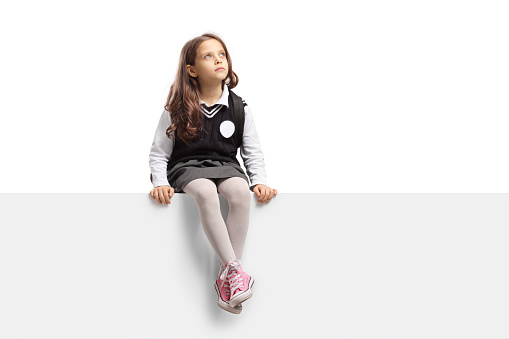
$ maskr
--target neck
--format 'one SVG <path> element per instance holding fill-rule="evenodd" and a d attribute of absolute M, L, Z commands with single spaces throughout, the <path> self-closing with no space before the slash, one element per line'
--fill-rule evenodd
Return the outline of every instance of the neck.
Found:
<path fill-rule="evenodd" d="M 200 96 L 203 101 L 208 105 L 210 105 L 218 101 L 219 99 L 222 95 L 223 91 L 222 87 L 221 82 L 219 84 L 215 83 L 216 84 L 200 84 Z"/>

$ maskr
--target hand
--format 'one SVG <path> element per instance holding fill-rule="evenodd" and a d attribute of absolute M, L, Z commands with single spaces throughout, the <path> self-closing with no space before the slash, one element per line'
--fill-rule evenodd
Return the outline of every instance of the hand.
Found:
<path fill-rule="evenodd" d="M 158 186 L 150 191 L 150 195 L 161 204 L 163 203 L 167 204 L 171 204 L 171 200 L 170 202 L 171 197 L 173 197 L 174 193 L 174 188 L 171 187 L 167 185 L 161 185 L 163 186 Z"/>
<path fill-rule="evenodd" d="M 277 195 L 277 189 L 273 189 L 263 184 L 258 184 L 254 187 L 253 191 L 259 198 L 258 202 L 261 203 L 270 201 L 274 195 Z"/>

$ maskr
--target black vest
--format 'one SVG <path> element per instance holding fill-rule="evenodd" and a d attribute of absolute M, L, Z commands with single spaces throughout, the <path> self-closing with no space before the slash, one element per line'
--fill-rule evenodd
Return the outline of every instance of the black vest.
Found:
<path fill-rule="evenodd" d="M 209 159 L 213 160 L 233 162 L 240 164 L 236 157 L 238 149 L 242 143 L 245 117 L 244 104 L 241 97 L 238 96 L 225 85 L 225 88 L 229 89 L 228 102 L 229 106 L 224 106 L 210 118 L 203 116 L 204 128 L 205 132 L 203 131 L 187 145 L 177 136 L 175 137 L 173 150 L 167 166 L 167 172 L 178 163 L 188 161 L 192 159 L 201 160 Z M 231 128 L 233 124 L 234 130 L 232 135 L 228 136 L 228 130 L 231 134 Z M 226 132 L 226 136 L 222 134 Z"/>

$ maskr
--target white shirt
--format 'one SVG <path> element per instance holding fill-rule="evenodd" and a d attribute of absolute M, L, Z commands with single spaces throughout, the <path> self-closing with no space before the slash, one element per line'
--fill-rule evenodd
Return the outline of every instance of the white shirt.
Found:
<path fill-rule="evenodd" d="M 266 177 L 264 161 L 264 157 L 254 121 L 250 108 L 244 105 L 245 119 L 244 130 L 240 152 L 247 173 L 251 183 L 250 187 L 251 191 L 256 184 L 266 184 Z M 165 109 L 160 118 L 155 134 L 149 156 L 149 164 L 152 175 L 153 186 L 169 185 L 167 174 L 167 165 L 172 153 L 174 145 L 174 132 L 172 132 L 173 139 L 168 138 L 166 131 L 171 124 L 170 115 Z M 222 97 L 214 104 L 209 106 L 200 98 L 200 110 L 206 118 L 212 118 L 224 105 L 228 107 L 228 102 L 229 90 L 223 90 Z M 201 104 L 205 104 L 208 107 L 217 106 L 209 112 L 202 107 Z"/>

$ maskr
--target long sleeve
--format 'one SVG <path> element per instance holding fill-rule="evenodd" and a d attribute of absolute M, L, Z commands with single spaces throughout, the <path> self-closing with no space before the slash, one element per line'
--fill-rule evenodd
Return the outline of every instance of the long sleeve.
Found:
<path fill-rule="evenodd" d="M 254 121 L 250 108 L 246 105 L 244 106 L 245 114 L 245 121 L 242 145 L 240 148 L 240 153 L 242 158 L 248 175 L 251 182 L 250 190 L 253 191 L 254 186 L 258 184 L 266 184 L 266 178 L 264 157 Z"/>
<path fill-rule="evenodd" d="M 160 118 L 151 148 L 149 158 L 149 164 L 152 176 L 152 181 L 154 188 L 163 185 L 169 185 L 167 177 L 167 165 L 173 150 L 174 144 L 174 139 L 170 139 L 166 134 L 166 130 L 171 124 L 171 119 L 169 114 L 165 109 Z M 174 132 L 172 132 L 172 133 L 174 137 Z"/>

